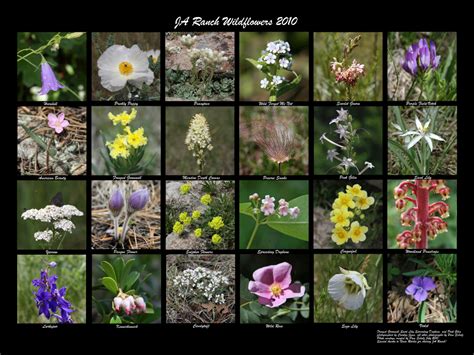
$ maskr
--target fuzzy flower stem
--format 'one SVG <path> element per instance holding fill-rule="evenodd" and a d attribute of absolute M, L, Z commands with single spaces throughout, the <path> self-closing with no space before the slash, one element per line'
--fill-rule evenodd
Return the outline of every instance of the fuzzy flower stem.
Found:
<path fill-rule="evenodd" d="M 119 230 L 118 232 L 119 226 L 119 222 L 118 217 L 113 217 L 114 225 L 114 240 L 116 243 L 119 239 Z"/>
<path fill-rule="evenodd" d="M 124 247 L 125 238 L 126 236 L 128 231 L 130 218 L 131 218 L 132 214 L 129 214 L 127 213 L 125 220 L 123 224 L 123 230 L 122 235 L 120 239 L 120 243 L 122 247 L 123 249 Z"/>
<path fill-rule="evenodd" d="M 416 183 L 417 208 L 417 223 L 420 222 L 421 229 L 421 233 L 420 240 L 416 242 L 416 249 L 425 249 L 428 247 L 427 232 L 427 224 L 429 216 L 429 188 L 422 188 L 422 180 L 416 180 L 415 185 Z"/>

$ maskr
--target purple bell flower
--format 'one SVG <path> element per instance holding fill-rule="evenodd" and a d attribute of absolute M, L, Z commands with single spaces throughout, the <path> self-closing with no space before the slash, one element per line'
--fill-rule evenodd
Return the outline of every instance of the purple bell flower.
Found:
<path fill-rule="evenodd" d="M 61 88 L 65 87 L 61 84 L 59 82 L 56 78 L 54 73 L 50 65 L 45 61 L 44 60 L 41 64 L 41 72 L 42 88 L 39 94 L 41 95 L 45 95 L 50 91 L 56 91 Z"/>
<path fill-rule="evenodd" d="M 412 296 L 417 302 L 421 302 L 425 301 L 428 297 L 428 292 L 436 288 L 436 285 L 431 277 L 414 277 L 411 284 L 405 289 L 405 293 Z"/>
<path fill-rule="evenodd" d="M 417 42 L 411 45 L 406 51 L 404 60 L 401 64 L 403 69 L 408 73 L 413 76 L 417 75 L 419 71 L 424 72 L 430 69 L 434 70 L 438 68 L 440 61 L 440 56 L 436 54 L 436 44 L 431 40 L 429 46 L 426 39 L 422 38 Z"/>
<path fill-rule="evenodd" d="M 143 209 L 148 202 L 149 200 L 149 193 L 147 188 L 143 188 L 132 193 L 129 198 L 128 203 L 128 208 L 130 213 Z"/>

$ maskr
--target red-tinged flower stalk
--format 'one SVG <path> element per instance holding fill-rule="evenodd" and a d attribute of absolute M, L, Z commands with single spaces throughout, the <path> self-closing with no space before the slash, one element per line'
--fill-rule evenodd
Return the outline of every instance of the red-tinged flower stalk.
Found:
<path fill-rule="evenodd" d="M 406 230 L 399 234 L 396 238 L 398 246 L 405 249 L 412 247 L 419 249 L 424 249 L 428 248 L 428 240 L 434 240 L 439 233 L 447 232 L 448 225 L 443 219 L 449 217 L 449 205 L 444 201 L 449 198 L 450 190 L 446 185 L 444 180 L 420 179 L 418 180 L 406 180 L 399 184 L 394 190 L 395 207 L 401 212 L 401 220 L 400 222 L 402 226 L 412 227 L 412 230 Z M 431 192 L 441 196 L 442 201 L 438 201 L 430 204 L 429 198 Z M 412 206 L 405 211 L 405 210 L 411 202 Z"/>

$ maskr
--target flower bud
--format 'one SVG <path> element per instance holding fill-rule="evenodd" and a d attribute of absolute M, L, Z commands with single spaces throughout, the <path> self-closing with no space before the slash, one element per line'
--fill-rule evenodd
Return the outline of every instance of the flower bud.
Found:
<path fill-rule="evenodd" d="M 401 219 L 401 225 L 404 226 L 410 226 L 413 219 L 411 215 L 409 213 L 405 212 L 403 213 L 402 213 L 400 217 Z"/>
<path fill-rule="evenodd" d="M 259 197 L 258 193 L 254 193 L 249 196 L 249 200 L 254 201 L 254 202 L 258 201 Z"/>
<path fill-rule="evenodd" d="M 57 263 L 53 261 L 48 264 L 50 266 L 48 267 L 55 268 L 57 265 Z"/>
<path fill-rule="evenodd" d="M 81 37 L 81 36 L 86 33 L 84 32 L 73 32 L 68 34 L 63 38 L 69 39 L 73 39 Z"/>
<path fill-rule="evenodd" d="M 135 300 L 135 304 L 137 309 L 137 313 L 144 313 L 146 310 L 146 304 L 143 298 L 141 297 L 137 297 Z"/>
<path fill-rule="evenodd" d="M 109 200 L 109 209 L 114 217 L 118 217 L 122 210 L 124 205 L 124 200 L 120 190 L 116 189 L 113 193 Z"/>
<path fill-rule="evenodd" d="M 134 296 L 128 296 L 126 299 L 128 300 L 130 304 L 130 307 L 133 311 L 136 307 L 135 301 L 133 297 Z"/>
<path fill-rule="evenodd" d="M 397 199 L 395 203 L 396 208 L 400 211 L 404 210 L 404 207 L 405 209 L 407 203 L 406 200 L 402 199 Z"/>
<path fill-rule="evenodd" d="M 121 306 L 122 310 L 128 315 L 130 315 L 131 311 L 131 304 L 129 298 L 127 297 L 122 301 Z"/>
<path fill-rule="evenodd" d="M 403 188 L 397 187 L 395 187 L 394 190 L 394 199 L 400 199 L 404 197 L 405 197 L 406 192 Z"/>
<path fill-rule="evenodd" d="M 116 310 L 118 313 L 122 304 L 123 300 L 121 297 L 115 297 L 113 301 L 114 305 L 115 312 Z"/>
<path fill-rule="evenodd" d="M 439 193 L 441 196 L 443 201 L 449 199 L 450 195 L 450 189 L 448 187 L 444 187 L 440 189 L 439 188 Z"/>
<path fill-rule="evenodd" d="M 147 188 L 143 188 L 132 193 L 129 198 L 128 203 L 128 208 L 130 213 L 143 209 L 148 202 L 149 200 L 149 193 Z"/>

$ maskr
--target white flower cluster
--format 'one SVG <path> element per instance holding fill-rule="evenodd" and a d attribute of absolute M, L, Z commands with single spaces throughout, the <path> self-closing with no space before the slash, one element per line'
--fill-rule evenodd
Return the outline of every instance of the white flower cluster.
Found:
<path fill-rule="evenodd" d="M 71 205 L 64 205 L 60 207 L 53 205 L 48 205 L 41 209 L 30 209 L 22 213 L 22 218 L 25 220 L 29 219 L 33 220 L 37 220 L 43 222 L 47 222 L 47 223 L 63 219 L 69 219 L 74 216 L 83 216 L 83 212 L 79 211 L 75 206 Z"/>
<path fill-rule="evenodd" d="M 229 284 L 229 279 L 219 271 L 215 271 L 202 267 L 197 267 L 193 269 L 187 269 L 182 272 L 173 279 L 173 286 L 179 289 L 178 295 L 183 298 L 203 298 L 208 301 L 217 304 L 225 304 L 225 289 Z"/>
<path fill-rule="evenodd" d="M 211 66 L 214 70 L 219 68 L 224 62 L 228 61 L 228 57 L 224 56 L 225 52 L 221 51 L 217 51 L 209 48 L 204 48 L 198 49 L 199 48 L 194 48 L 189 51 L 191 61 L 197 68 L 204 69 Z"/>
<path fill-rule="evenodd" d="M 182 35 L 180 39 L 181 43 L 185 46 L 189 48 L 193 46 L 195 43 L 197 39 L 196 35 L 192 36 L 189 34 L 185 34 L 187 35 Z"/>
<path fill-rule="evenodd" d="M 190 122 L 190 123 L 185 141 L 189 151 L 193 151 L 193 156 L 197 158 L 197 164 L 200 165 L 203 163 L 203 158 L 206 150 L 210 151 L 214 148 L 211 144 L 211 137 L 208 124 L 206 119 L 204 115 L 200 114 L 195 114 Z"/>
<path fill-rule="evenodd" d="M 42 231 L 34 233 L 34 237 L 36 241 L 43 240 L 49 243 L 53 236 L 53 232 L 50 230 L 44 230 L 46 231 Z"/>
<path fill-rule="evenodd" d="M 289 43 L 281 40 L 271 42 L 267 43 L 266 50 L 262 51 L 262 55 L 258 59 L 257 69 L 261 70 L 265 67 L 274 67 L 273 69 L 279 70 L 277 69 L 291 70 L 293 59 L 290 51 L 290 47 Z M 281 84 L 286 80 L 283 76 L 268 74 L 276 70 L 266 70 L 265 72 L 267 76 L 260 81 L 260 87 L 264 89 L 270 90 Z"/>
<path fill-rule="evenodd" d="M 61 219 L 61 220 L 54 222 L 54 228 L 57 230 L 61 230 L 70 233 L 72 233 L 72 230 L 75 229 L 75 226 L 73 222 L 67 219 Z"/>

